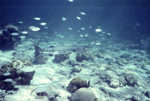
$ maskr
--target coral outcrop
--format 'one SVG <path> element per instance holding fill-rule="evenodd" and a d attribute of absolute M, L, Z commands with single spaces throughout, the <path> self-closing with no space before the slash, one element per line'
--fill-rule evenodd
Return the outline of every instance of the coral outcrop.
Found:
<path fill-rule="evenodd" d="M 0 49 L 3 50 L 9 50 L 13 49 L 15 44 L 20 41 L 20 38 L 17 36 L 13 36 L 12 33 L 18 33 L 19 31 L 18 27 L 12 24 L 7 24 L 9 25 L 6 25 L 4 29 L 0 30 L 1 31 L 0 36 Z"/>
<path fill-rule="evenodd" d="M 69 92 L 73 93 L 80 88 L 84 87 L 88 88 L 90 86 L 90 82 L 88 82 L 85 80 L 83 80 L 79 77 L 72 79 L 70 82 L 68 87 L 67 88 Z"/>
<path fill-rule="evenodd" d="M 81 53 L 77 54 L 76 59 L 76 61 L 81 62 L 84 60 L 89 61 L 89 60 L 93 61 L 95 57 L 95 54 L 91 52 L 86 52 L 88 53 L 80 54 Z"/>
<path fill-rule="evenodd" d="M 75 92 L 71 98 L 71 101 L 98 101 L 94 93 L 91 89 L 92 88 L 81 88 L 79 89 Z"/>
<path fill-rule="evenodd" d="M 22 60 L 14 60 L 13 62 L 6 64 L 3 65 L 0 69 L 0 89 L 11 90 L 13 90 L 15 85 L 28 85 L 30 84 L 30 80 L 31 80 L 33 76 L 35 71 L 31 68 L 32 64 L 29 63 Z"/>

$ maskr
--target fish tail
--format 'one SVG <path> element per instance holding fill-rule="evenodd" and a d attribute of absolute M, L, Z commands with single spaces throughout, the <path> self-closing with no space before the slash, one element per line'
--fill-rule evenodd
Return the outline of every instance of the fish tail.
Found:
<path fill-rule="evenodd" d="M 39 46 L 35 45 L 34 44 L 35 56 L 35 57 L 39 55 L 40 53 L 41 48 Z"/>

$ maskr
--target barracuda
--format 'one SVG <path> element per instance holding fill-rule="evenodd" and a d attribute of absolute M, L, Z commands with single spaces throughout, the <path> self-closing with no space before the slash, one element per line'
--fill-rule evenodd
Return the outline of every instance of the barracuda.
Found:
<path fill-rule="evenodd" d="M 66 46 L 62 47 L 50 46 L 49 48 L 43 49 L 37 46 L 34 46 L 35 50 L 35 52 L 39 54 L 39 53 L 48 54 L 54 55 L 57 54 L 65 54 L 78 53 L 86 53 L 84 52 L 88 51 L 88 49 L 84 47 L 74 47 Z"/>

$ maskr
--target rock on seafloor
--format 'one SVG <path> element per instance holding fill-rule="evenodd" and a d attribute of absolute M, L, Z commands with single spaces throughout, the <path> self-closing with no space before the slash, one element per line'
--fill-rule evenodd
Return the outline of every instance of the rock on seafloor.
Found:
<path fill-rule="evenodd" d="M 93 101 L 97 99 L 94 93 L 91 89 L 92 88 L 81 88 L 79 89 L 75 92 L 71 98 L 71 101 Z"/>

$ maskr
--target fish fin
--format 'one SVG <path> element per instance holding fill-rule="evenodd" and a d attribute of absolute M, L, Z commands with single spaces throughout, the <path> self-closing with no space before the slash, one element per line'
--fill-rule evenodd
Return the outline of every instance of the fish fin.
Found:
<path fill-rule="evenodd" d="M 87 86 L 88 89 L 90 86 L 90 81 L 88 81 Z"/>
<path fill-rule="evenodd" d="M 30 94 L 31 95 L 37 88 L 36 88 L 32 90 Z"/>

